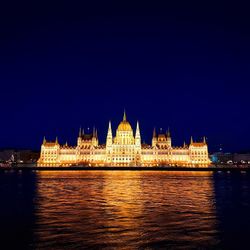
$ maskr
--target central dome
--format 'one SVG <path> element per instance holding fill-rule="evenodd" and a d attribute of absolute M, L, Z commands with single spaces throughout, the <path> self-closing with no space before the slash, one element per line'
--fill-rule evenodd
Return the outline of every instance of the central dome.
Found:
<path fill-rule="evenodd" d="M 124 111 L 123 121 L 119 124 L 119 125 L 117 130 L 120 131 L 132 131 L 132 128 L 130 124 L 126 119 L 126 115 Z"/>
<path fill-rule="evenodd" d="M 123 121 L 119 124 L 118 129 L 118 131 L 131 131 L 132 129 L 131 124 L 130 126 L 129 122 L 125 121 Z"/>

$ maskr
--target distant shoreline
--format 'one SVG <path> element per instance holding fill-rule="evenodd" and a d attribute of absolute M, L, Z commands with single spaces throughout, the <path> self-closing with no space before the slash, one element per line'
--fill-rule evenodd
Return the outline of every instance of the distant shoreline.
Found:
<path fill-rule="evenodd" d="M 231 172 L 239 172 L 241 171 L 246 172 L 250 172 L 250 168 L 248 167 L 94 167 L 82 166 L 60 167 L 48 167 L 26 166 L 22 166 L 20 167 L 2 167 L 1 166 L 0 171 L 177 171 L 194 172 L 192 171 L 199 172 L 220 172 L 218 171 L 226 172 L 230 171 Z"/>

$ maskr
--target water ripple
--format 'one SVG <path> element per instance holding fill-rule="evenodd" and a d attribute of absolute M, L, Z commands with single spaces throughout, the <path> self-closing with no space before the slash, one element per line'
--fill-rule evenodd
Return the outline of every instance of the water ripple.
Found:
<path fill-rule="evenodd" d="M 38 193 L 35 201 L 36 207 L 36 221 L 33 247 L 40 249 L 46 248 L 61 249 L 77 249 L 81 248 L 102 249 L 167 249 L 180 249 L 195 248 L 214 247 L 218 243 L 216 221 L 216 212 L 214 206 L 214 200 L 213 180 L 210 173 L 197 174 L 142 172 L 105 172 L 40 172 L 38 178 Z"/>

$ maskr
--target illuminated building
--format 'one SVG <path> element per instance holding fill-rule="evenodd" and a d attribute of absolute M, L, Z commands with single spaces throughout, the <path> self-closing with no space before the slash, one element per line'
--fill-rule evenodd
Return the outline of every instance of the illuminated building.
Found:
<path fill-rule="evenodd" d="M 205 139 L 201 142 L 194 142 L 192 138 L 189 145 L 184 144 L 182 147 L 173 147 L 169 130 L 165 133 L 156 134 L 155 129 L 153 132 L 152 144 L 150 145 L 141 143 L 141 137 L 139 123 L 137 122 L 135 134 L 130 124 L 127 120 L 125 112 L 122 120 L 117 128 L 115 136 L 113 136 L 111 125 L 111 122 L 109 122 L 106 144 L 100 146 L 98 139 L 97 130 L 93 128 L 93 133 L 89 134 L 85 134 L 83 130 L 80 129 L 77 141 L 77 145 L 73 147 L 66 145 L 59 145 L 57 138 L 55 142 L 47 142 L 45 138 L 41 147 L 40 159 L 38 161 L 38 166 L 66 166 L 77 165 L 100 166 L 186 166 L 208 166 L 210 162 L 208 155 L 208 147 Z"/>

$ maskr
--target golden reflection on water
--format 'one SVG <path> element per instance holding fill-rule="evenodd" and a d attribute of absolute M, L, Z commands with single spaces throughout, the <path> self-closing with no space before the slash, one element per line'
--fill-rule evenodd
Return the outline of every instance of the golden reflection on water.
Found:
<path fill-rule="evenodd" d="M 90 171 L 44 172 L 37 172 L 38 178 L 38 195 L 36 201 L 36 230 L 35 235 L 37 248 L 46 247 L 57 249 L 65 248 L 69 249 L 86 248 L 102 248 L 113 249 L 117 248 L 128 249 L 170 247 L 185 249 L 189 247 L 204 247 L 217 245 L 216 232 L 216 216 L 214 205 L 214 194 L 212 173 L 206 172 L 163 172 L 131 171 Z"/>

